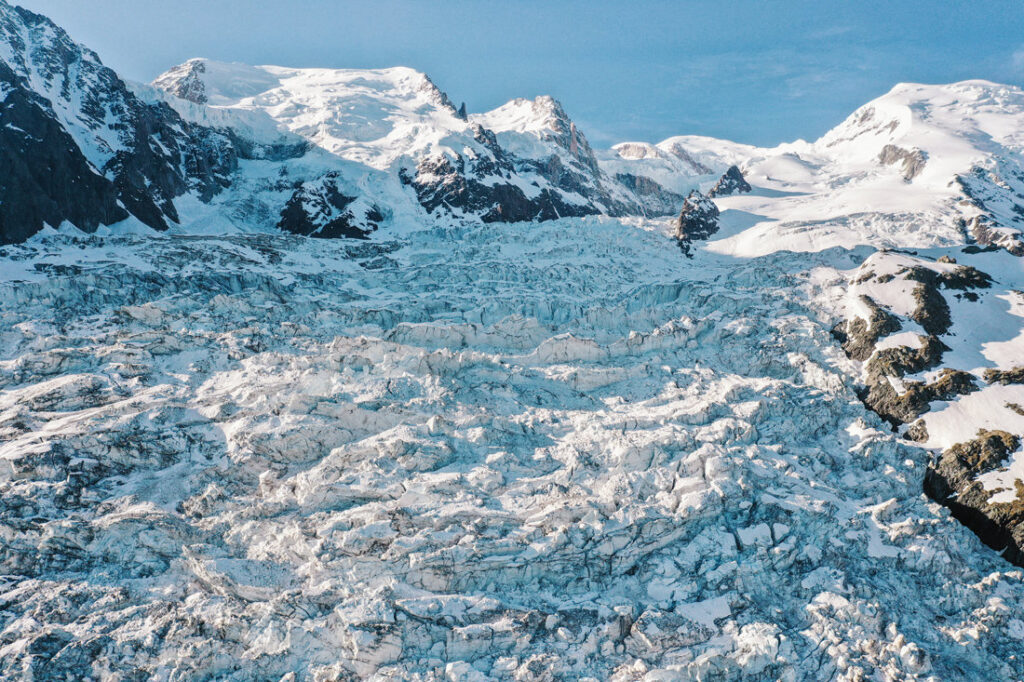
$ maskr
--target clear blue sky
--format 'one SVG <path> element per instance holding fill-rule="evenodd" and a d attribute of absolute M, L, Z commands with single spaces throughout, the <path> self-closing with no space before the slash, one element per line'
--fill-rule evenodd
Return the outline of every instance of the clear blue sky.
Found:
<path fill-rule="evenodd" d="M 484 111 L 517 96 L 554 95 L 598 147 L 625 140 L 656 141 L 675 134 L 707 134 L 761 145 L 818 136 L 855 108 L 901 81 L 947 82 L 975 77 L 1024 85 L 1024 0 L 813 1 L 733 0 L 728 2 L 477 0 L 378 0 L 362 2 L 315 0 L 19 0 L 22 5 L 51 17 L 127 78 L 148 81 L 172 65 L 197 56 L 256 64 L 360 68 L 405 65 L 427 72 L 456 102 L 466 101 L 470 111 Z"/>

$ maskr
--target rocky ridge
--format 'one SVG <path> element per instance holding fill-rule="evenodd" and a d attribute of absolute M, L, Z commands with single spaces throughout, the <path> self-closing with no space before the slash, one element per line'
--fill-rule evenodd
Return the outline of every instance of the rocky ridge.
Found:
<path fill-rule="evenodd" d="M 46 226 L 58 227 L 66 221 L 87 232 L 131 217 L 154 229 L 161 230 L 180 220 L 173 200 L 188 192 L 207 201 L 229 184 L 240 154 L 227 135 L 183 121 L 169 106 L 141 101 L 93 52 L 73 42 L 64 31 L 42 16 L 0 1 L 0 105 L 6 123 L 0 131 L 0 244 L 21 241 Z"/>
<path fill-rule="evenodd" d="M 850 357 L 864 363 L 864 403 L 909 438 L 940 451 L 929 465 L 923 488 L 935 500 L 950 507 L 953 514 L 1009 560 L 1024 566 L 1024 482 L 1015 463 L 1024 427 L 1024 383 L 1020 369 L 1019 316 L 1024 297 L 1016 288 L 1022 279 L 1019 259 L 1000 250 L 967 247 L 953 253 L 928 256 L 891 252 L 873 254 L 856 272 L 852 279 L 850 316 L 834 330 Z M 1008 311 L 995 301 L 1011 302 Z M 999 274 L 993 277 L 981 267 Z"/>

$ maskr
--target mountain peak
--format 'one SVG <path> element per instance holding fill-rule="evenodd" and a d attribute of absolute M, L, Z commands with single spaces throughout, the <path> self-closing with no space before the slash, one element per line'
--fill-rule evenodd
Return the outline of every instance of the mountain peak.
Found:
<path fill-rule="evenodd" d="M 548 132 L 559 134 L 568 132 L 573 123 L 559 101 L 548 95 L 542 95 L 532 99 L 516 98 L 497 108 L 483 114 L 474 115 L 483 125 L 497 132 L 543 133 Z"/>
<path fill-rule="evenodd" d="M 202 58 L 193 58 L 169 70 L 153 81 L 152 85 L 173 95 L 197 104 L 204 104 L 208 102 L 208 98 L 204 76 L 207 70 L 207 60 Z"/>
<path fill-rule="evenodd" d="M 948 84 L 936 85 L 912 83 L 899 83 L 887 93 L 858 108 L 845 120 L 814 143 L 817 152 L 827 157 L 841 160 L 845 164 L 872 164 L 881 156 L 893 157 L 893 149 L 904 155 L 916 153 L 929 161 L 915 182 L 930 182 L 937 187 L 945 187 L 956 174 L 964 172 L 994 155 L 1002 155 L 1006 149 L 1024 150 L 1024 129 L 1018 124 L 1024 115 L 1024 93 L 1019 88 L 980 80 L 970 80 Z"/>
<path fill-rule="evenodd" d="M 254 97 L 279 85 L 279 80 L 264 68 L 235 62 L 224 62 L 201 58 L 193 58 L 169 70 L 155 79 L 152 85 L 171 94 L 198 104 L 229 105 L 244 99 Z"/>
<path fill-rule="evenodd" d="M 401 156 L 437 145 L 446 133 L 468 129 L 451 101 L 425 74 L 407 67 L 363 69 L 296 68 L 266 65 L 255 66 L 202 59 L 192 59 L 166 72 L 153 81 L 154 86 L 180 98 L 215 108 L 228 108 L 265 114 L 282 129 L 303 137 L 333 154 L 383 169 Z"/>
<path fill-rule="evenodd" d="M 574 159 L 594 173 L 598 173 L 598 164 L 593 151 L 585 137 L 557 99 L 548 95 L 543 95 L 532 99 L 516 98 L 497 108 L 488 112 L 471 116 L 472 120 L 500 135 L 524 135 L 528 138 L 534 138 L 544 142 L 553 142 L 568 153 Z"/>
<path fill-rule="evenodd" d="M 21 7 L 12 5 L 0 0 L 0 60 L 6 63 L 18 74 L 35 81 L 37 85 L 55 88 L 61 86 L 53 80 L 66 73 L 72 64 L 78 64 L 92 72 L 104 67 L 95 52 L 76 42 L 61 28 L 46 17 Z"/>
<path fill-rule="evenodd" d="M 202 58 L 192 58 L 160 75 L 152 82 L 153 86 L 179 97 L 198 103 L 206 103 L 216 106 L 235 106 L 279 88 L 291 89 L 299 84 L 307 90 L 319 90 L 328 95 L 357 86 L 382 92 L 390 90 L 420 96 L 435 105 L 456 111 L 448 96 L 436 86 L 427 75 L 414 69 L 401 66 L 377 69 L 296 68 L 270 65 L 252 65 L 236 62 L 225 62 Z M 291 81 L 286 87 L 285 80 Z"/>

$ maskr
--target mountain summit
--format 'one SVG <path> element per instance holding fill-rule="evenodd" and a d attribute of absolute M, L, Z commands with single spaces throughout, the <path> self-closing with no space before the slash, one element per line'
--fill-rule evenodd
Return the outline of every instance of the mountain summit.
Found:
<path fill-rule="evenodd" d="M 455 216 L 475 216 L 486 222 L 550 219 L 561 216 L 642 213 L 641 201 L 634 193 L 603 173 L 585 137 L 555 100 L 546 96 L 531 102 L 516 100 L 492 112 L 462 116 L 449 99 L 426 75 L 406 68 L 372 70 L 300 69 L 220 63 L 193 59 L 155 79 L 153 86 L 211 110 L 260 115 L 277 127 L 310 141 L 313 153 L 297 171 L 306 183 L 323 184 L 322 178 L 310 177 L 313 158 L 340 183 L 338 191 L 375 205 L 409 209 L 409 190 L 426 213 L 442 212 Z M 261 191 L 249 188 L 247 196 Z M 178 105 L 191 112 L 195 107 Z"/>

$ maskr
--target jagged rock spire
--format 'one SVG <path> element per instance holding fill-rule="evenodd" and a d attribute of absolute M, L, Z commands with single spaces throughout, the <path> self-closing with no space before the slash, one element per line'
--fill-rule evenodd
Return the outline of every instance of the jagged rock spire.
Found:
<path fill-rule="evenodd" d="M 689 252 L 689 244 L 694 240 L 705 240 L 718 231 L 719 227 L 719 210 L 713 201 L 696 189 L 687 196 L 680 213 L 675 222 L 675 234 L 676 238 L 687 253 Z"/>
<path fill-rule="evenodd" d="M 736 165 L 732 165 L 728 169 L 708 193 L 708 197 L 726 196 L 734 194 L 750 192 L 752 188 L 747 182 L 739 169 Z"/>

